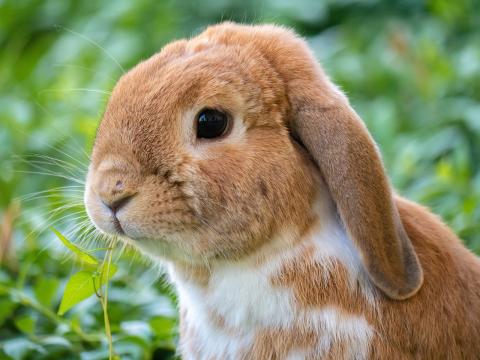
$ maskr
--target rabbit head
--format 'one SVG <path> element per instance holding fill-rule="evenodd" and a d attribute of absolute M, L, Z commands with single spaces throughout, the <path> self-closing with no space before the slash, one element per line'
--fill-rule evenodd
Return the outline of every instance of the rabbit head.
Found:
<path fill-rule="evenodd" d="M 238 259 L 258 249 L 284 228 L 294 228 L 300 235 L 313 220 L 312 206 L 324 183 L 346 230 L 359 252 L 364 268 L 375 285 L 392 299 L 405 299 L 415 294 L 422 284 L 422 269 L 400 219 L 379 153 L 365 126 L 343 95 L 326 76 L 303 41 L 290 31 L 276 26 L 247 26 L 226 23 L 209 28 L 194 39 L 174 42 L 124 75 L 115 86 L 97 133 L 87 180 L 85 200 L 89 215 L 98 228 L 108 233 L 115 234 L 154 257 L 164 257 L 174 261 L 197 262 Z"/>

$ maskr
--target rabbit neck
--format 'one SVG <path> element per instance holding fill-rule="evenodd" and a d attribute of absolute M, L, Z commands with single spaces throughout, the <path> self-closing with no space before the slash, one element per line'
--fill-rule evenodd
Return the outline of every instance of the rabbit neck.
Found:
<path fill-rule="evenodd" d="M 307 234 L 300 235 L 296 230 L 286 230 L 257 253 L 241 261 L 217 263 L 202 271 L 200 277 L 189 277 L 173 264 L 170 269 L 170 276 L 178 289 L 182 320 L 182 341 L 186 341 L 188 332 L 206 352 L 205 357 L 215 354 L 223 354 L 224 358 L 240 358 L 241 351 L 252 347 L 260 334 L 275 329 L 282 331 L 307 331 L 305 323 L 314 332 L 323 329 L 322 338 L 316 339 L 314 348 L 310 349 L 317 357 L 322 351 L 325 355 L 337 339 L 348 341 L 347 347 L 361 353 L 353 356 L 366 354 L 373 330 L 359 309 L 359 315 L 346 315 L 340 304 L 329 301 L 320 307 L 308 307 L 302 303 L 301 298 L 324 296 L 323 291 L 333 290 L 338 294 L 339 288 L 329 289 L 339 281 L 344 291 L 361 294 L 362 302 L 365 306 L 375 307 L 375 289 L 371 285 L 361 265 L 359 256 L 333 211 L 327 214 L 323 211 Z M 300 283 L 317 283 L 319 293 L 301 294 L 302 288 L 308 288 Z M 306 269 L 310 266 L 315 266 L 315 272 L 309 275 Z"/>

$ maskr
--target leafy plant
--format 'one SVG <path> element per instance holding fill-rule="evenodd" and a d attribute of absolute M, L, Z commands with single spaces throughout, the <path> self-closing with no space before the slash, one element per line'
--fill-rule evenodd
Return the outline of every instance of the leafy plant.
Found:
<path fill-rule="evenodd" d="M 108 313 L 108 281 L 116 274 L 118 267 L 112 261 L 112 248 L 87 250 L 79 247 L 70 241 L 56 229 L 52 228 L 52 230 L 61 242 L 74 254 L 75 254 L 82 263 L 84 269 L 74 274 L 68 279 L 59 308 L 58 314 L 62 315 L 75 305 L 96 294 L 103 308 L 105 329 L 109 347 L 109 360 L 114 358 L 113 342 L 112 338 L 111 329 Z M 96 257 L 92 256 L 91 252 L 105 251 L 105 256 L 103 261 L 99 261 Z"/>

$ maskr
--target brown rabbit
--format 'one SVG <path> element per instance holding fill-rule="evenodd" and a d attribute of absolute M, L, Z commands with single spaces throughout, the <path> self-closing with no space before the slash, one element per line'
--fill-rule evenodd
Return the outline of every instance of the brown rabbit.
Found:
<path fill-rule="evenodd" d="M 180 351 L 184 359 L 480 359 L 480 262 L 437 217 L 426 209 L 393 194 L 377 149 L 365 126 L 346 99 L 324 73 L 302 39 L 286 28 L 271 25 L 249 26 L 225 23 L 210 28 L 191 40 L 176 41 L 123 76 L 114 89 L 98 131 L 87 181 L 85 200 L 90 218 L 101 231 L 116 235 L 156 261 L 166 264 L 179 294 L 181 320 Z"/>

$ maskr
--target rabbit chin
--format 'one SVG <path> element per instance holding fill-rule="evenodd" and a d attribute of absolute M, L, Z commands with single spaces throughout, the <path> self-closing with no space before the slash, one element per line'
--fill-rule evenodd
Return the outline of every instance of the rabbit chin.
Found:
<path fill-rule="evenodd" d="M 200 251 L 193 245 L 199 242 L 198 234 L 192 233 L 179 233 L 157 234 L 147 234 L 145 230 L 140 226 L 128 220 L 125 214 L 121 213 L 117 215 L 121 230 L 115 224 L 114 218 L 109 214 L 99 214 L 98 212 L 87 210 L 87 211 L 92 222 L 99 231 L 109 236 L 117 238 L 121 244 L 125 244 L 137 250 L 144 256 L 156 262 L 163 262 L 167 260 L 176 262 L 196 264 L 204 264 L 206 259 L 209 257 L 208 251 Z"/>

